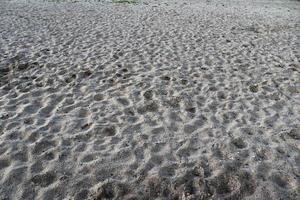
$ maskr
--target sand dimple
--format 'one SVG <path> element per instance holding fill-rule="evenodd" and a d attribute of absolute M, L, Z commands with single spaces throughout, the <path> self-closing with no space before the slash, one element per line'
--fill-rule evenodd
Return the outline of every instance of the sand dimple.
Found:
<path fill-rule="evenodd" d="M 40 154 L 40 153 L 44 152 L 50 148 L 55 146 L 55 142 L 54 141 L 46 140 L 45 141 L 41 141 L 36 143 L 32 152 L 34 154 Z"/>
<path fill-rule="evenodd" d="M 56 175 L 52 172 L 47 172 L 43 174 L 40 174 L 33 176 L 31 180 L 33 183 L 38 185 L 42 187 L 46 187 L 53 183 L 55 181 L 56 177 Z"/>
<path fill-rule="evenodd" d="M 300 134 L 299 111 L 299 68 L 300 64 L 299 35 L 300 4 L 295 1 L 275 1 L 259 0 L 254 3 L 246 0 L 234 1 L 165 0 L 161 1 L 146 0 L 127 4 L 104 1 L 90 2 L 52 2 L 36 0 L 31 2 L 13 1 L 0 2 L 0 72 L 0 199 L 188 199 L 299 199 L 299 172 L 300 168 L 299 145 Z"/>
<path fill-rule="evenodd" d="M 0 170 L 6 168 L 10 166 L 10 160 L 6 159 L 2 159 L 1 161 L 0 159 Z"/>

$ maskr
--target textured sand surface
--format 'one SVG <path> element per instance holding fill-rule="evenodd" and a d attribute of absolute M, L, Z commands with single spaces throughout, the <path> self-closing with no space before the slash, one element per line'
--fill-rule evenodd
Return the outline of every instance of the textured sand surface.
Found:
<path fill-rule="evenodd" d="M 0 200 L 21 199 L 29 200 L 41 199 L 231 199 L 297 200 L 300 193 L 300 2 L 285 0 L 248 0 L 210 1 L 198 0 L 139 1 L 135 4 L 119 4 L 108 2 L 80 2 L 10 1 L 0 0 Z"/>

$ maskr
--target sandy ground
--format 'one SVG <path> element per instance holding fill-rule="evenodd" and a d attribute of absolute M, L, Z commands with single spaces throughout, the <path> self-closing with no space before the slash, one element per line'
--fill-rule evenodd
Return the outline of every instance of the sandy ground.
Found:
<path fill-rule="evenodd" d="M 244 0 L 214 1 L 194 0 L 140 1 L 136 4 L 116 4 L 109 2 L 82 2 L 8 1 L 0 0 L 0 200 L 19 199 L 180 199 L 232 199 L 297 200 L 300 193 L 300 2 L 285 0 Z"/>

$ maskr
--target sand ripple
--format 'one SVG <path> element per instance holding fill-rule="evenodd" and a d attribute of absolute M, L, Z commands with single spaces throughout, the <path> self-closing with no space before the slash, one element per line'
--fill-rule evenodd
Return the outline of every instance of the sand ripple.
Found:
<path fill-rule="evenodd" d="M 93 2 L 82 2 L 0 1 L 0 199 L 211 199 L 298 199 L 300 166 L 299 146 L 300 132 L 300 60 L 299 35 L 300 3 L 295 1 L 195 1 L 159 1 L 146 0 L 133 5 L 113 4 L 107 1 Z"/>

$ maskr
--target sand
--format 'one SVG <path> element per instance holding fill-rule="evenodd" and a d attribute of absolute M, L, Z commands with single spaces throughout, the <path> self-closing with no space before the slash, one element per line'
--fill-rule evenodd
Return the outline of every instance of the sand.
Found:
<path fill-rule="evenodd" d="M 14 1 L 0 0 L 0 200 L 20 199 L 24 200 L 43 199 L 180 199 L 185 200 L 234 199 L 297 200 L 300 193 L 300 2 L 285 0 L 230 0 L 226 1 L 208 0 L 141 0 L 134 4 L 120 4 L 107 1 L 62 1 L 54 2 L 38 0 L 32 1 Z"/>

